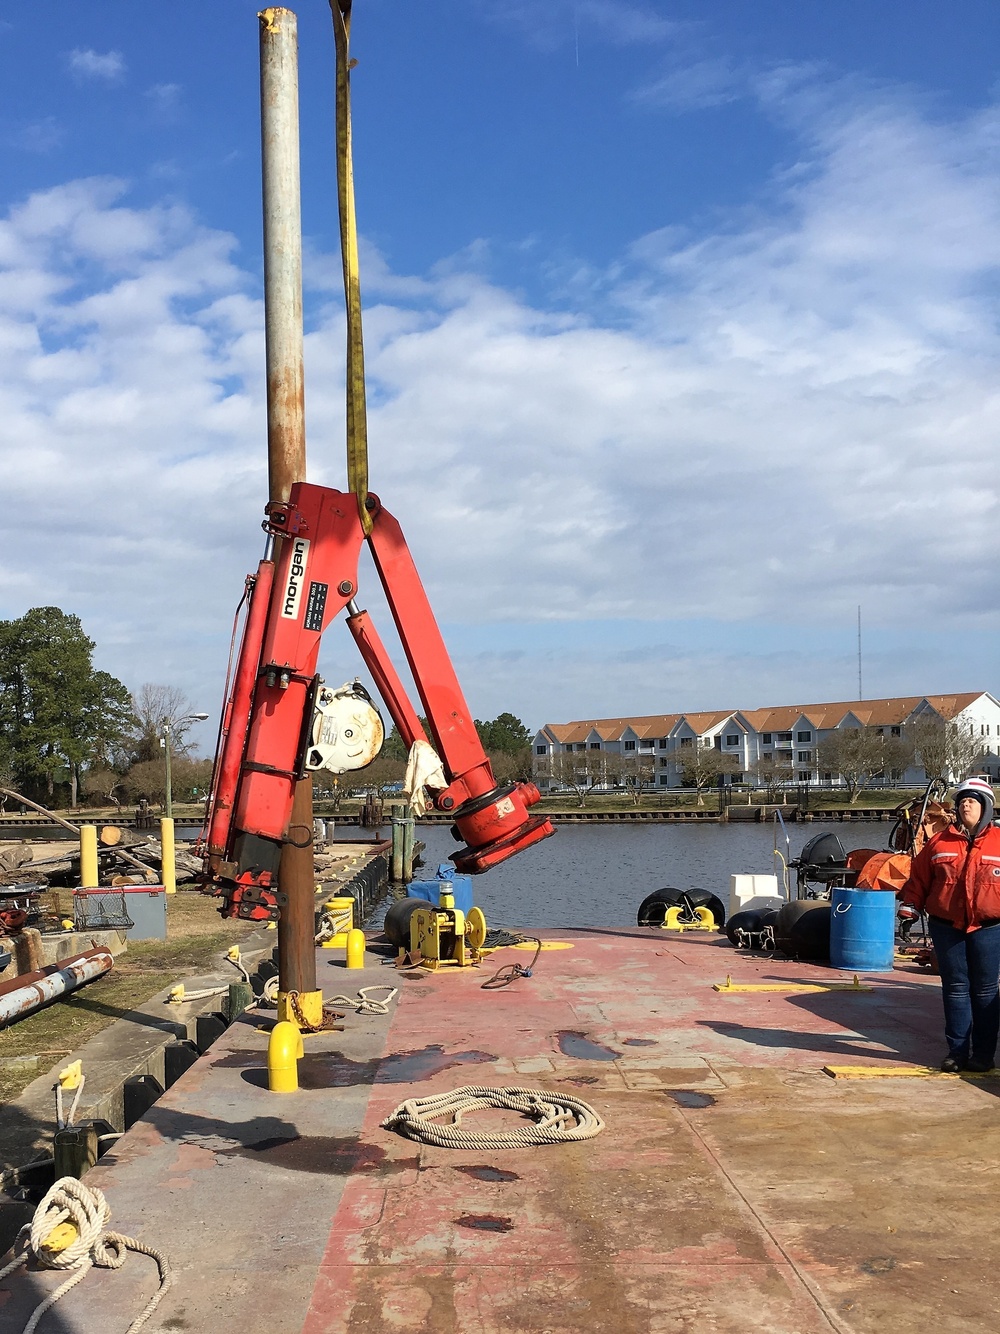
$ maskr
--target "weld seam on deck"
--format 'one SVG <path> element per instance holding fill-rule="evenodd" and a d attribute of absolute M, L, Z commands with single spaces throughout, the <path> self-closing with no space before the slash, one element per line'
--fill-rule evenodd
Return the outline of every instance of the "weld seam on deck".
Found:
<path fill-rule="evenodd" d="M 678 1105 L 672 1110 L 687 1128 L 692 1138 L 705 1156 L 709 1159 L 740 1204 L 756 1223 L 759 1229 L 779 1254 L 783 1262 L 796 1277 L 803 1291 L 836 1334 L 854 1334 L 853 1330 L 829 1310 L 809 1277 L 787 1251 L 752 1203 L 725 1168 L 716 1154 L 686 1113 L 685 1109 Z M 772 1262 L 773 1267 L 783 1267 Z"/>

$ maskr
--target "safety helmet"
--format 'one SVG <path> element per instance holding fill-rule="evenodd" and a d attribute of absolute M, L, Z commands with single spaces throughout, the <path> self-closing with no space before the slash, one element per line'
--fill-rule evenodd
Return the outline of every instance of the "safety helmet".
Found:
<path fill-rule="evenodd" d="M 963 780 L 957 785 L 954 794 L 956 816 L 961 799 L 969 797 L 974 798 L 980 803 L 981 816 L 973 832 L 973 837 L 977 837 L 992 823 L 994 812 L 994 796 L 992 788 L 988 781 L 981 777 L 971 777 Z"/>

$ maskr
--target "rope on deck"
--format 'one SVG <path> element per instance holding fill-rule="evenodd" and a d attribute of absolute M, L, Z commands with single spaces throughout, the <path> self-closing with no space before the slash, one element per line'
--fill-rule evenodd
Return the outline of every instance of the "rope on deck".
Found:
<path fill-rule="evenodd" d="M 63 1177 L 55 1182 L 39 1204 L 31 1221 L 21 1228 L 15 1245 L 27 1236 L 27 1243 L 20 1255 L 0 1271 L 0 1281 L 26 1262 L 30 1254 L 42 1267 L 71 1271 L 70 1277 L 36 1307 L 22 1333 L 32 1334 L 44 1313 L 81 1280 L 93 1266 L 118 1270 L 124 1265 L 127 1251 L 148 1255 L 155 1260 L 159 1271 L 160 1287 L 137 1318 L 129 1327 L 128 1334 L 136 1334 L 153 1313 L 172 1282 L 169 1263 L 163 1253 L 135 1239 L 104 1229 L 110 1218 L 110 1209 L 102 1192 L 97 1187 L 89 1187 L 73 1177 Z"/>
<path fill-rule="evenodd" d="M 356 1007 L 356 1014 L 386 1015 L 389 1011 L 390 1003 L 398 993 L 398 989 L 384 984 L 380 984 L 368 987 L 360 988 L 356 996 L 352 997 L 341 995 L 325 999 L 325 1004 L 332 1006 L 337 1005 Z M 373 999 L 371 993 L 383 991 L 390 993 L 380 1000 Z"/>
<path fill-rule="evenodd" d="M 594 1138 L 606 1125 L 592 1106 L 575 1096 L 518 1088 L 460 1087 L 448 1093 L 402 1102 L 382 1124 L 383 1128 L 396 1130 L 411 1139 L 445 1148 L 493 1150 L 577 1141 Z M 535 1124 L 508 1131 L 479 1133 L 460 1129 L 464 1114 L 487 1108 L 499 1108 L 519 1112 Z M 450 1115 L 451 1122 L 439 1125 L 437 1118 Z"/>

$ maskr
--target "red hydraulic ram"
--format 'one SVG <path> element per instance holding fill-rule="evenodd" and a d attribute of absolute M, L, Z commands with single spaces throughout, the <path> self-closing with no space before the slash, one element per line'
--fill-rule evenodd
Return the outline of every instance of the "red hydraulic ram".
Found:
<path fill-rule="evenodd" d="M 222 915 L 259 919 L 277 916 L 275 885 L 296 782 L 305 775 L 304 758 L 313 720 L 320 641 L 325 628 L 356 597 L 358 561 L 364 536 L 355 495 L 306 483 L 295 483 L 287 503 L 268 505 L 265 528 L 279 540 L 276 562 L 262 561 L 252 592 L 216 762 L 208 814 L 204 877 L 226 901 Z M 555 832 L 548 818 L 527 813 L 541 795 L 530 782 L 497 786 L 400 527 L 373 494 L 365 502 L 374 526 L 367 538 L 448 782 L 433 794 L 434 807 L 453 816 L 456 834 L 466 845 L 451 857 L 460 871 L 480 873 Z M 405 745 L 426 738 L 417 715 L 366 612 L 352 608 L 347 623 Z"/>

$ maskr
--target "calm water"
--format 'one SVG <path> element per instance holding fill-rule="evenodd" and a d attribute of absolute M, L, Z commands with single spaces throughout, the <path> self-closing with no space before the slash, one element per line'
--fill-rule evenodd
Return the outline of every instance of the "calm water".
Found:
<path fill-rule="evenodd" d="M 536 927 L 634 925 L 639 904 L 650 891 L 666 886 L 684 887 L 699 886 L 719 895 L 727 905 L 730 873 L 772 873 L 781 866 L 774 859 L 772 826 L 693 824 L 560 826 L 554 836 L 473 881 L 474 896 L 491 926 Z M 884 848 L 891 823 L 789 825 L 792 857 L 818 832 L 836 832 L 846 850 L 862 847 Z M 457 847 L 446 826 L 420 826 L 416 836 L 427 845 L 421 875 L 432 879 L 436 869 Z"/>

